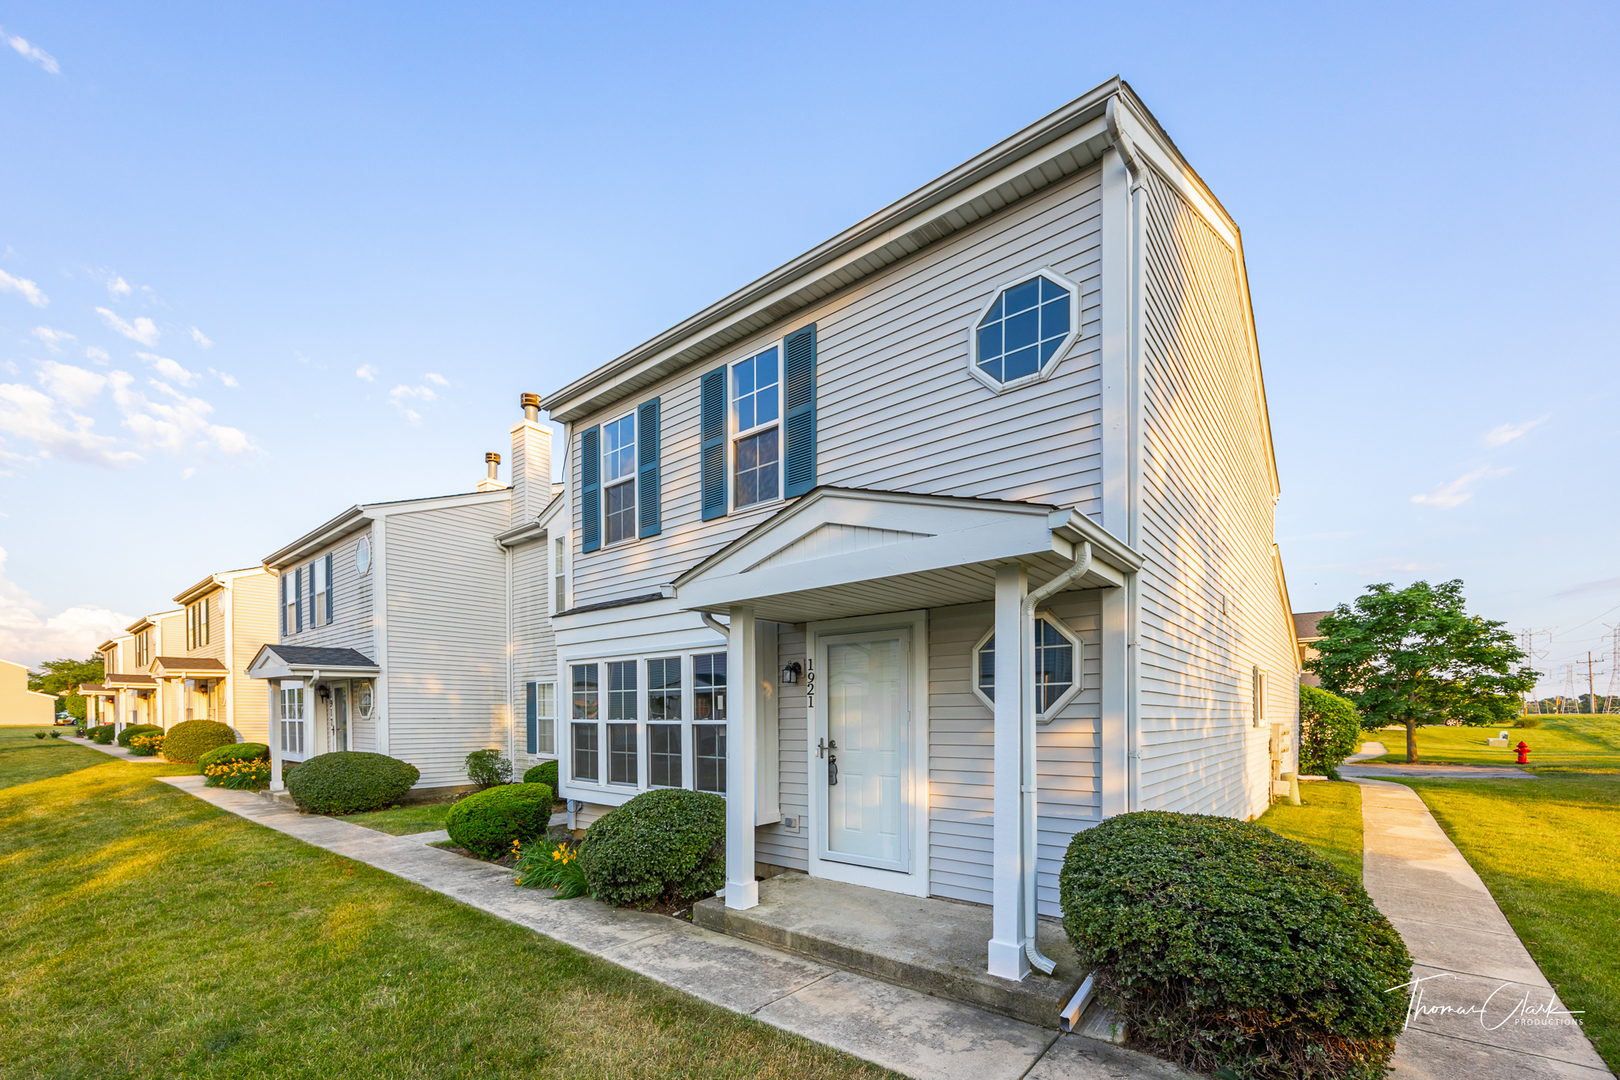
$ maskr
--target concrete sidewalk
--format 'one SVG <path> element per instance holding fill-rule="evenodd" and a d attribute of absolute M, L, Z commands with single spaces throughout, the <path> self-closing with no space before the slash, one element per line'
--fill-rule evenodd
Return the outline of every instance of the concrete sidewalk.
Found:
<path fill-rule="evenodd" d="M 122 760 L 138 764 L 172 764 L 160 755 L 148 756 L 139 756 L 134 754 L 126 748 L 119 746 L 115 743 L 107 745 L 100 745 L 90 740 L 74 738 L 70 741 L 72 745 L 84 746 Z"/>
<path fill-rule="evenodd" d="M 706 930 L 675 918 L 607 907 L 589 899 L 554 901 L 547 890 L 517 888 L 510 871 L 427 845 L 419 834 L 395 837 L 335 819 L 298 813 L 249 792 L 204 787 L 200 775 L 159 779 L 220 808 L 332 852 L 368 864 L 723 1007 L 913 1077 L 946 1080 L 1049 1080 L 1060 1077 L 1096 1080 L 1191 1080 L 1191 1075 L 1163 1061 L 1079 1036 L 1065 1035 Z"/>
<path fill-rule="evenodd" d="M 1397 1042 L 1394 1076 L 1421 1080 L 1501 1080 L 1536 1077 L 1593 1080 L 1613 1077 L 1580 1028 L 1576 1025 L 1480 880 L 1413 790 L 1402 785 L 1360 778 L 1364 834 L 1364 885 L 1374 902 L 1400 933 L 1414 959 L 1414 994 L 1408 1027 Z"/>

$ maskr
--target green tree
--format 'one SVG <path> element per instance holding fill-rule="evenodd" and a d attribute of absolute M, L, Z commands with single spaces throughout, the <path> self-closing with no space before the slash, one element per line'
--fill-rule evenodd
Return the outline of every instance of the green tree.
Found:
<path fill-rule="evenodd" d="M 83 683 L 99 683 L 104 675 L 102 659 L 99 655 L 86 660 L 58 659 L 41 663 L 39 672 L 29 672 L 28 689 L 57 694 L 57 712 L 65 710 L 77 720 L 82 721 L 86 718 L 86 702 L 77 692 L 77 686 Z"/>
<path fill-rule="evenodd" d="M 1407 761 L 1416 761 L 1416 726 L 1454 720 L 1470 725 L 1501 724 L 1522 711 L 1521 695 L 1534 687 L 1537 674 L 1526 666 L 1526 657 L 1502 623 L 1467 614 L 1460 579 L 1433 585 L 1422 580 L 1398 591 L 1389 583 L 1373 585 L 1351 605 L 1341 604 L 1317 624 L 1323 639 L 1313 645 L 1318 655 L 1303 666 L 1318 676 L 1323 688 L 1353 701 L 1367 729 L 1402 724 L 1407 731 Z"/>

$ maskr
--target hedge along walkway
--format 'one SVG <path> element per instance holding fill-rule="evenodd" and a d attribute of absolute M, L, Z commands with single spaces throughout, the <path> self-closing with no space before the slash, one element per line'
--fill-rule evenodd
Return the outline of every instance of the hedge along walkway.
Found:
<path fill-rule="evenodd" d="M 1407 1029 L 1398 1039 L 1394 1075 L 1432 1080 L 1489 1080 L 1530 1077 L 1596 1079 L 1613 1077 L 1594 1048 L 1575 1023 L 1479 878 L 1413 790 L 1402 785 L 1361 778 L 1364 849 L 1363 883 L 1372 899 L 1400 933 L 1413 957 L 1415 981 Z"/>
<path fill-rule="evenodd" d="M 511 871 L 422 844 L 420 836 L 392 836 L 332 818 L 301 814 L 252 793 L 205 787 L 200 775 L 159 778 L 222 809 L 350 859 L 363 862 L 715 1004 L 908 1075 L 929 1080 L 1055 1080 L 1059 1077 L 1099 1080 L 1191 1080 L 1190 1075 L 1158 1059 L 1077 1036 L 1058 1033 L 702 929 L 669 917 L 607 907 L 592 900 L 556 901 L 544 890 L 515 887 Z"/>

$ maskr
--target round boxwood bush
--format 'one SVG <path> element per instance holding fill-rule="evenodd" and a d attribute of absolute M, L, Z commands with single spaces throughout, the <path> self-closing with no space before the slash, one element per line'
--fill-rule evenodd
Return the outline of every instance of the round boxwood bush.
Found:
<path fill-rule="evenodd" d="M 269 747 L 265 744 L 244 742 L 215 747 L 199 755 L 197 763 L 204 771 L 208 766 L 219 763 L 242 760 L 268 760 L 270 755 Z"/>
<path fill-rule="evenodd" d="M 446 815 L 445 826 L 452 842 L 478 855 L 492 859 L 510 853 L 513 841 L 529 841 L 546 833 L 552 800 L 550 789 L 544 785 L 523 783 L 495 786 L 476 793 L 452 805 Z"/>
<path fill-rule="evenodd" d="M 1384 1076 L 1404 1019 L 1408 995 L 1392 990 L 1411 979 L 1411 960 L 1401 939 L 1357 883 L 1304 846 L 1256 824 L 1206 816 L 1140 811 L 1115 817 L 1073 837 L 1060 874 L 1060 896 L 1065 928 L 1084 969 L 1094 970 L 1105 1002 L 1117 1012 L 1134 1044 L 1206 1074 L 1221 1068 L 1253 1080 L 1373 1079 Z"/>
<path fill-rule="evenodd" d="M 548 786 L 555 800 L 559 788 L 558 763 L 555 759 L 536 765 L 527 770 L 523 776 L 523 783 L 542 783 Z"/>
<path fill-rule="evenodd" d="M 214 721 L 194 720 L 180 723 L 169 729 L 164 741 L 163 754 L 170 762 L 196 763 L 203 753 L 216 748 L 236 744 L 237 738 L 235 730 L 228 725 Z"/>
<path fill-rule="evenodd" d="M 86 736 L 98 745 L 110 745 L 115 735 L 116 725 L 108 723 L 96 726 L 89 729 Z"/>
<path fill-rule="evenodd" d="M 409 763 L 384 755 L 365 752 L 341 751 L 314 756 L 285 774 L 286 788 L 298 806 L 306 812 L 339 815 L 386 808 L 394 805 L 420 778 L 419 770 Z"/>
<path fill-rule="evenodd" d="M 1300 769 L 1303 773 L 1336 776 L 1337 767 L 1360 747 L 1362 732 L 1360 716 L 1352 702 L 1343 697 L 1315 687 L 1300 686 L 1300 718 L 1301 730 L 1299 754 Z"/>
<path fill-rule="evenodd" d="M 136 736 L 153 734 L 161 735 L 165 732 L 161 726 L 145 724 L 134 724 L 125 727 L 123 731 L 117 734 L 116 741 L 118 745 L 127 748 L 130 744 L 130 740 Z"/>
<path fill-rule="evenodd" d="M 676 789 L 660 789 L 641 794 L 592 823 L 580 846 L 578 858 L 590 887 L 591 895 L 610 905 L 644 907 L 659 903 L 676 904 L 713 895 L 725 880 L 725 800 L 716 794 Z"/>

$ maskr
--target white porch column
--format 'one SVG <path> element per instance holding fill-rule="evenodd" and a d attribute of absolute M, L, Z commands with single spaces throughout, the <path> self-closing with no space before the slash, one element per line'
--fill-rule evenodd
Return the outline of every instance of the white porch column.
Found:
<path fill-rule="evenodd" d="M 758 706 L 756 689 L 758 684 L 756 622 L 752 606 L 734 606 L 729 609 L 730 620 L 727 655 L 727 810 L 725 903 L 728 908 L 747 909 L 758 905 L 758 885 L 755 879 L 755 828 Z"/>
<path fill-rule="evenodd" d="M 1022 946 L 1025 933 L 1021 886 L 1023 853 L 1021 792 L 1023 760 L 1022 731 L 1023 694 L 1021 604 L 1027 592 L 1027 570 L 1018 562 L 997 566 L 995 585 L 995 663 L 993 847 L 993 933 L 988 945 L 988 973 L 1017 982 L 1031 971 Z"/>
<path fill-rule="evenodd" d="M 283 774 L 283 760 L 281 747 L 279 715 L 279 683 L 274 680 L 266 680 L 268 738 L 272 768 L 269 791 L 284 791 Z"/>
<path fill-rule="evenodd" d="M 1130 811 L 1130 772 L 1127 712 L 1129 671 L 1127 661 L 1129 605 L 1126 588 L 1113 588 L 1102 591 L 1100 676 L 1101 680 L 1101 719 L 1099 743 L 1101 813 L 1104 819 Z"/>

